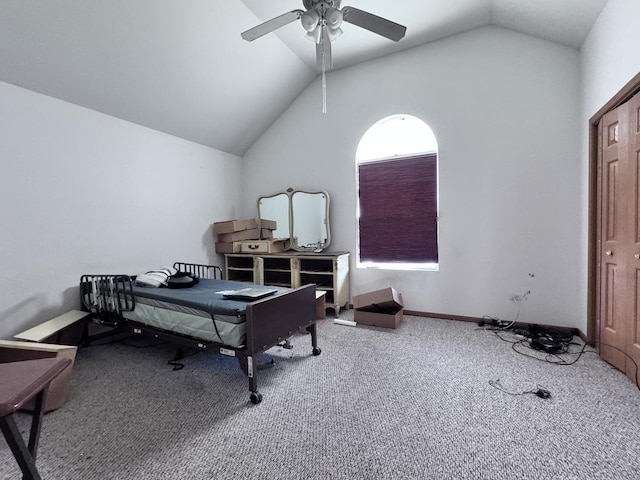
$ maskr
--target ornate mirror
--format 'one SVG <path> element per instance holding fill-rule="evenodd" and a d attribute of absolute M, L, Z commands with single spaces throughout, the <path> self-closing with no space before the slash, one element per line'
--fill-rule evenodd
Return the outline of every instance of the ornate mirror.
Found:
<path fill-rule="evenodd" d="M 290 203 L 289 196 L 286 192 L 269 196 L 259 197 L 258 202 L 258 218 L 272 220 L 276 222 L 276 230 L 273 231 L 273 237 L 276 239 L 287 239 L 291 238 L 290 227 Z"/>
<path fill-rule="evenodd" d="M 330 243 L 329 210 L 329 194 L 324 191 L 311 191 L 295 190 L 290 188 L 287 191 L 268 196 L 258 197 L 258 218 L 277 221 L 277 228 L 274 232 L 274 238 L 289 238 L 289 248 L 298 251 L 321 251 L 327 248 Z"/>

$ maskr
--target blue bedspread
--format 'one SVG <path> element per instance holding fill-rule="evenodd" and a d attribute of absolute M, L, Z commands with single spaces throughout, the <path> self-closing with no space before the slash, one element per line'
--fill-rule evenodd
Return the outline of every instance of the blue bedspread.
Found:
<path fill-rule="evenodd" d="M 243 315 L 246 310 L 247 301 L 227 299 L 216 291 L 237 290 L 259 286 L 242 282 L 223 280 L 200 279 L 199 283 L 190 288 L 178 289 L 146 287 L 138 286 L 134 283 L 133 288 L 134 295 L 202 310 L 211 314 L 232 315 Z M 283 293 L 289 289 L 281 287 L 269 287 Z"/>

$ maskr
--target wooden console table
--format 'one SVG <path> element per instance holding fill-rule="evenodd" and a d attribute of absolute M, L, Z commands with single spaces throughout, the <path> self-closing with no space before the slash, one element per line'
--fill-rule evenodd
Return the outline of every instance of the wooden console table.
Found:
<path fill-rule="evenodd" d="M 317 290 L 326 292 L 325 297 L 326 307 L 334 309 L 337 318 L 341 308 L 348 309 L 350 300 L 349 285 L 349 252 L 327 252 L 317 253 L 295 252 L 285 252 L 274 254 L 225 254 L 225 278 L 229 280 L 247 282 L 262 285 L 270 285 L 296 288 L 308 284 L 316 284 Z"/>

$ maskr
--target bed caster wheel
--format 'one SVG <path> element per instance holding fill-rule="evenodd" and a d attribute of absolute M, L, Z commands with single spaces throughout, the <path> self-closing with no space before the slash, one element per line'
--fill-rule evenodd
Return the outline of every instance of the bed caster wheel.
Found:
<path fill-rule="evenodd" d="M 251 403 L 256 404 L 257 404 L 261 403 L 262 399 L 262 394 L 258 392 L 251 392 L 250 397 L 250 399 Z"/>
<path fill-rule="evenodd" d="M 312 351 L 313 355 L 316 356 L 320 355 L 321 353 L 321 349 L 318 347 L 314 347 Z"/>

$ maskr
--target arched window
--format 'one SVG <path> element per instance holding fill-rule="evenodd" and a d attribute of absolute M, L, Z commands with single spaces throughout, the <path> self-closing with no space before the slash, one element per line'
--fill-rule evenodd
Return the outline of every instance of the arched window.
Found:
<path fill-rule="evenodd" d="M 401 114 L 384 118 L 371 127 L 362 137 L 356 152 L 358 192 L 358 246 L 357 267 L 402 269 L 421 269 L 438 270 L 438 184 L 437 175 L 438 153 L 437 143 L 434 133 L 426 123 L 413 116 Z"/>

